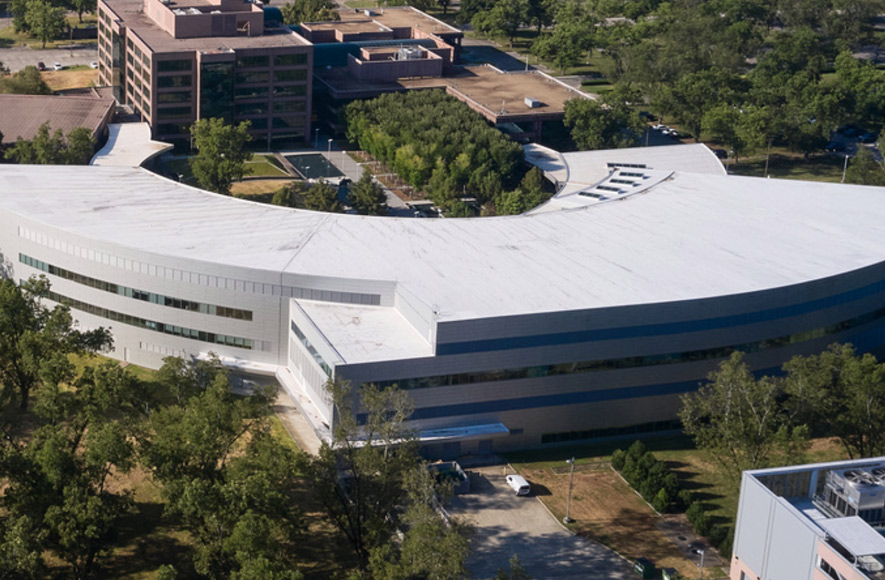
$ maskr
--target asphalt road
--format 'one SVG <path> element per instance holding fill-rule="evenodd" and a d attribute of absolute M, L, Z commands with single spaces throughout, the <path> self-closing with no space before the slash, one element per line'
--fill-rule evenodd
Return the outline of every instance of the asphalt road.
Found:
<path fill-rule="evenodd" d="M 517 554 L 523 566 L 531 577 L 541 579 L 625 580 L 632 577 L 631 566 L 616 554 L 602 545 L 587 541 L 566 531 L 534 496 L 515 496 L 506 483 L 502 466 L 471 470 L 471 493 L 454 497 L 448 511 L 453 515 L 464 517 L 476 527 L 472 542 L 473 551 L 467 564 L 475 578 L 493 578 L 498 568 L 506 568 L 511 555 Z"/>
<path fill-rule="evenodd" d="M 55 49 L 37 50 L 19 46 L 0 49 L 0 62 L 12 72 L 18 71 L 29 65 L 35 66 L 39 62 L 43 62 L 47 67 L 51 67 L 53 63 L 58 62 L 66 66 L 85 65 L 98 60 L 98 53 L 96 45 L 88 45 L 84 47 L 81 45 L 73 49 Z"/>

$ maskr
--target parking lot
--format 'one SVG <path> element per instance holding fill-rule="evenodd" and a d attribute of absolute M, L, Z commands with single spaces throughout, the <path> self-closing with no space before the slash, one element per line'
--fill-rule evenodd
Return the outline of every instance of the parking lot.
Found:
<path fill-rule="evenodd" d="M 36 50 L 25 47 L 17 47 L 0 49 L 0 62 L 12 72 L 16 72 L 28 66 L 36 66 L 38 62 L 43 62 L 47 67 L 51 67 L 53 63 L 58 62 L 66 67 L 78 65 L 86 65 L 98 59 L 96 45 L 81 45 L 76 48 L 68 49 L 56 49 Z"/>
<path fill-rule="evenodd" d="M 471 470 L 471 493 L 454 497 L 448 511 L 453 515 L 465 518 L 476 527 L 472 542 L 473 552 L 467 564 L 475 578 L 493 578 L 498 568 L 506 568 L 511 555 L 517 554 L 523 566 L 534 579 L 562 579 L 614 580 L 631 578 L 631 567 L 625 560 L 603 546 L 583 539 L 566 531 L 533 494 L 519 497 L 506 485 L 504 465 Z"/>

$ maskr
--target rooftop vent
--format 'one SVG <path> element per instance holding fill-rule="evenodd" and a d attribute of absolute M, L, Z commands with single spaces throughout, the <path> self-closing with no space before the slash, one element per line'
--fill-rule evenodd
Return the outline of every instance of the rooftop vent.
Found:
<path fill-rule="evenodd" d="M 862 470 L 851 469 L 844 472 L 844 477 L 848 482 L 856 487 L 862 486 L 875 485 L 876 483 L 872 476 L 868 473 Z"/>
<path fill-rule="evenodd" d="M 525 97 L 524 102 L 526 106 L 533 109 L 541 107 L 542 103 L 538 99 L 530 97 Z"/>

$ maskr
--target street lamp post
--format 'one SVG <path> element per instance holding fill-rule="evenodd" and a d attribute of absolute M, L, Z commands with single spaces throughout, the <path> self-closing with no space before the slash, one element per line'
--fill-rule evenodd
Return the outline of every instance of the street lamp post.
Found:
<path fill-rule="evenodd" d="M 330 176 L 331 172 L 330 172 L 331 158 L 331 147 L 333 139 L 329 138 L 327 142 L 327 155 L 326 172 L 327 170 L 330 174 L 325 177 L 330 177 Z"/>
<path fill-rule="evenodd" d="M 315 149 L 318 149 L 318 139 L 319 127 L 315 128 Z"/>
<path fill-rule="evenodd" d="M 567 462 L 570 466 L 570 473 L 568 490 L 567 503 L 566 513 L 562 521 L 567 524 L 573 523 L 574 521 L 570 516 L 570 504 L 572 496 L 573 479 L 575 463 L 575 458 L 573 457 L 569 459 L 568 458 Z"/>
<path fill-rule="evenodd" d="M 843 171 L 841 183 L 845 183 L 846 176 L 848 163 L 849 156 L 847 152 L 845 153 L 844 160 Z"/>
<path fill-rule="evenodd" d="M 698 552 L 700 556 L 699 571 L 699 579 L 702 580 L 703 578 L 703 573 L 704 559 L 705 553 L 704 549 L 698 549 L 697 552 Z"/>

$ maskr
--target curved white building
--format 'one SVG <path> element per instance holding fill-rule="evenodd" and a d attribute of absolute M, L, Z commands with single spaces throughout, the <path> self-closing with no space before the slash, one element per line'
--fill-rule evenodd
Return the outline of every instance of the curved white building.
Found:
<path fill-rule="evenodd" d="M 733 349 L 745 350 L 754 369 L 775 369 L 792 355 L 818 352 L 834 341 L 850 341 L 863 351 L 881 351 L 885 338 L 885 193 L 878 188 L 725 176 L 705 147 L 674 147 L 559 157 L 564 194 L 531 215 L 495 218 L 420 220 L 325 214 L 261 205 L 208 193 L 175 183 L 140 168 L 0 165 L 0 251 L 10 274 L 19 280 L 44 272 L 52 282 L 53 300 L 66 300 L 83 326 L 111 326 L 116 338 L 114 357 L 157 368 L 164 356 L 218 354 L 228 363 L 279 377 L 322 433 L 334 419 L 321 387 L 328 377 L 398 385 L 409 390 L 417 404 L 414 418 L 435 455 L 525 447 L 625 432 L 669 428 L 678 408 L 678 394 L 691 390 Z M 598 165 L 598 178 L 583 170 Z"/>

